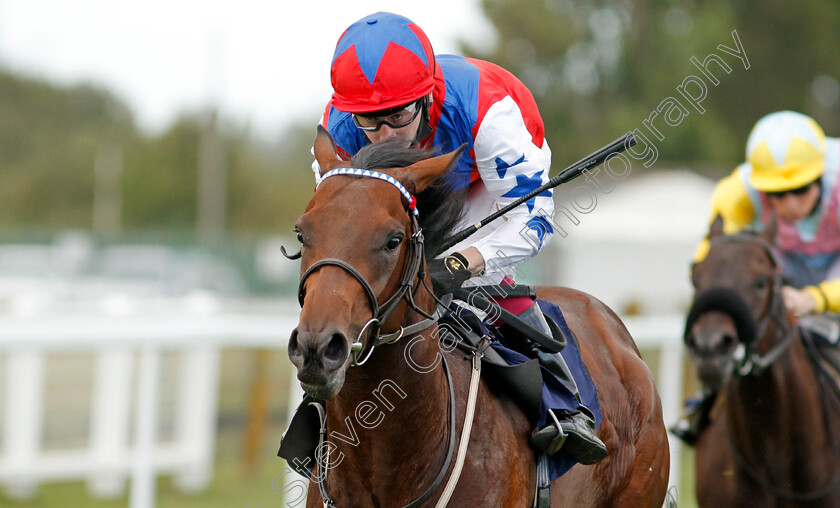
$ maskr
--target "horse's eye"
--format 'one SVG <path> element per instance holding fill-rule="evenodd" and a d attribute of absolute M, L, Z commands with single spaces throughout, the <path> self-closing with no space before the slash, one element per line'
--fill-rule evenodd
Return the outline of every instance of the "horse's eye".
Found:
<path fill-rule="evenodd" d="M 400 234 L 389 239 L 385 247 L 387 251 L 393 251 L 397 249 L 401 243 L 403 238 Z"/>
<path fill-rule="evenodd" d="M 303 243 L 303 236 L 301 231 L 297 229 L 294 230 L 297 240 L 301 243 Z"/>
<path fill-rule="evenodd" d="M 757 291 L 761 291 L 765 290 L 768 284 L 768 282 L 766 278 L 762 278 L 757 280 L 753 283 L 753 288 Z"/>

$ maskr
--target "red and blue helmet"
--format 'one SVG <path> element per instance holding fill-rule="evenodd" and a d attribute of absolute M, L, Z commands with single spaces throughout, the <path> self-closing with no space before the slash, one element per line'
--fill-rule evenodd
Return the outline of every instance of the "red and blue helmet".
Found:
<path fill-rule="evenodd" d="M 331 65 L 331 81 L 333 88 L 332 105 L 338 110 L 351 113 L 365 113 L 383 110 L 411 103 L 430 93 L 434 87 L 435 61 L 431 44 L 423 31 L 409 19 L 392 13 L 379 12 L 365 17 L 354 23 L 339 38 Z"/>

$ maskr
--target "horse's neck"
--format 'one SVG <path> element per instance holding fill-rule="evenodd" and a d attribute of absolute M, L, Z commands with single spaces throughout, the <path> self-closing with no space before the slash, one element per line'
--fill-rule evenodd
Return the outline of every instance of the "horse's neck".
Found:
<path fill-rule="evenodd" d="M 738 442 L 750 442 L 748 446 L 765 448 L 772 447 L 775 441 L 789 442 L 794 435 L 807 435 L 824 430 L 819 384 L 798 331 L 792 326 L 785 332 L 796 334 L 787 350 L 762 373 L 733 380 L 736 385 L 730 391 L 727 402 L 729 417 L 730 432 Z"/>
<path fill-rule="evenodd" d="M 403 337 L 396 343 L 377 347 L 367 364 L 349 369 L 345 383 L 339 395 L 327 402 L 328 426 L 331 441 L 335 442 L 345 457 L 346 464 L 340 464 L 329 472 L 341 486 L 351 492 L 356 486 L 365 488 L 376 496 L 376 479 L 399 470 L 403 474 L 413 475 L 421 486 L 431 482 L 444 460 L 448 442 L 449 398 L 446 376 L 440 365 L 441 356 L 435 325 L 415 337 Z"/>
<path fill-rule="evenodd" d="M 446 410 L 447 396 L 445 375 L 440 367 L 440 349 L 435 339 L 437 327 L 433 326 L 419 334 L 409 337 L 403 337 L 393 344 L 384 344 L 376 347 L 368 362 L 361 366 L 353 366 L 348 371 L 344 385 L 336 398 L 335 410 L 341 409 L 350 415 L 358 404 L 366 400 L 376 402 L 381 407 L 390 411 L 392 406 L 416 407 L 420 402 L 414 396 L 422 395 L 423 405 L 436 405 L 437 400 L 429 400 L 434 395 L 439 396 L 441 403 Z M 405 411 L 391 410 L 396 415 L 403 415 Z"/>

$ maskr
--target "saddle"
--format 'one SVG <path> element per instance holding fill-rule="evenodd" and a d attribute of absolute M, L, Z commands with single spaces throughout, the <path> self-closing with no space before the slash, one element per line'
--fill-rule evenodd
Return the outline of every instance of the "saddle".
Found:
<path fill-rule="evenodd" d="M 801 329 L 814 334 L 815 338 L 820 346 L 825 346 L 840 347 L 840 315 L 832 313 L 824 313 L 822 314 L 816 314 L 801 316 L 798 321 L 798 324 Z"/>
<path fill-rule="evenodd" d="M 578 340 L 567 327 L 560 327 L 550 316 L 545 316 L 552 333 L 551 337 L 534 328 L 514 314 L 500 307 L 484 297 L 496 288 L 503 290 L 506 296 L 527 296 L 535 298 L 534 287 L 520 285 L 515 287 L 507 286 L 485 286 L 459 289 L 454 293 L 454 297 L 487 314 L 498 317 L 498 326 L 494 326 L 482 319 L 471 309 L 457 303 L 452 303 L 440 319 L 439 325 L 457 334 L 456 347 L 466 352 L 478 347 L 483 338 L 490 337 L 490 346 L 483 350 L 482 371 L 492 390 L 498 390 L 505 393 L 521 407 L 533 424 L 539 417 L 543 380 L 540 370 L 541 360 L 538 351 L 558 353 L 564 349 L 569 342 Z M 510 354 L 511 350 L 527 357 L 526 361 L 515 361 Z"/>
<path fill-rule="evenodd" d="M 833 383 L 832 388 L 840 398 L 840 315 L 831 313 L 823 313 L 825 314 L 807 315 L 799 318 L 798 327 L 807 349 L 810 357 L 816 368 L 821 370 Z"/>

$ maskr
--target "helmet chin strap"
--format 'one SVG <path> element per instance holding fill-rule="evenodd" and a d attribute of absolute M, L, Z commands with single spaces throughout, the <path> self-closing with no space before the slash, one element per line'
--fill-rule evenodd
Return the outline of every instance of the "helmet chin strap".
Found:
<path fill-rule="evenodd" d="M 415 139 L 411 145 L 420 146 L 423 140 L 431 134 L 432 134 L 433 130 L 431 126 L 430 113 L 430 102 L 428 94 L 423 100 L 421 106 L 422 110 L 420 114 L 421 119 Z"/>

